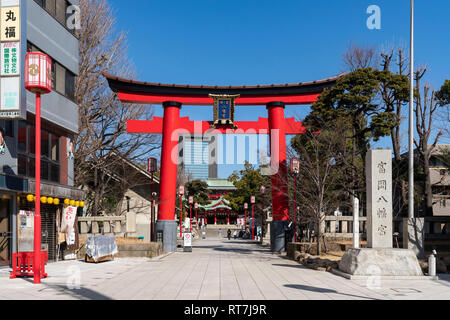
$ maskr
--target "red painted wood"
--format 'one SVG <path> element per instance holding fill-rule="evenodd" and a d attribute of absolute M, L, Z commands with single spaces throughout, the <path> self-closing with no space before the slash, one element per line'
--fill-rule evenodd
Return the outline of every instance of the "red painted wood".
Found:
<path fill-rule="evenodd" d="M 173 138 L 173 132 L 177 131 L 179 120 L 180 108 L 175 106 L 169 106 L 164 108 L 164 119 L 162 127 L 163 138 L 162 141 L 161 166 L 161 176 L 160 180 L 163 182 L 160 186 L 159 220 L 167 220 L 171 221 L 175 220 L 175 211 L 177 172 L 178 140 L 178 135 L 176 139 Z"/>
<path fill-rule="evenodd" d="M 118 95 L 119 99 L 123 102 L 142 104 L 161 104 L 167 101 L 176 101 L 185 105 L 192 105 L 196 106 L 207 105 L 214 105 L 214 100 L 207 96 L 167 96 L 151 94 L 120 92 L 119 90 Z M 246 106 L 255 105 L 264 106 L 273 101 L 280 101 L 287 105 L 308 105 L 314 103 L 320 95 L 320 93 L 315 93 L 313 94 L 309 93 L 302 95 L 258 96 L 243 96 L 235 100 L 236 105 Z"/>
<path fill-rule="evenodd" d="M 41 271 L 41 255 L 39 254 L 41 251 L 41 225 L 40 202 L 41 195 L 40 191 L 41 167 L 41 95 L 38 91 L 36 94 L 36 109 L 35 132 L 36 145 L 35 156 L 35 194 L 36 198 L 35 203 L 34 230 L 34 255 L 33 262 L 34 284 L 40 284 L 42 276 Z"/>
<path fill-rule="evenodd" d="M 268 134 L 269 127 L 268 118 L 261 118 L 257 121 L 241 121 L 235 122 L 238 128 L 237 130 L 226 128 L 210 129 L 213 122 L 201 121 L 192 121 L 187 117 L 179 119 L 177 130 L 179 134 L 184 133 L 207 133 L 211 134 L 215 133 L 226 134 Z M 128 120 L 127 125 L 127 131 L 130 133 L 163 133 L 163 122 L 164 118 L 158 117 L 154 117 L 154 119 L 150 121 L 132 120 Z M 284 119 L 280 124 L 287 135 L 288 134 L 301 134 L 305 132 L 305 128 L 301 122 L 297 121 L 293 118 Z"/>
<path fill-rule="evenodd" d="M 269 128 L 271 132 L 270 144 L 271 146 L 271 168 L 273 173 L 271 178 L 272 186 L 272 197 L 273 219 L 275 221 L 285 221 L 289 220 L 289 213 L 288 211 L 289 205 L 287 179 L 287 167 L 286 140 L 286 136 L 284 112 L 284 106 L 268 106 L 269 116 Z"/>

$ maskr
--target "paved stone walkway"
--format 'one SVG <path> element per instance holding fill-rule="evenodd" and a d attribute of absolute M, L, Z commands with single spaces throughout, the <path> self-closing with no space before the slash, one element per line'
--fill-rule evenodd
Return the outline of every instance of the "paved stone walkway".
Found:
<path fill-rule="evenodd" d="M 410 280 L 382 281 L 377 289 L 377 283 L 368 286 L 367 281 L 350 281 L 330 273 L 311 270 L 281 256 L 271 253 L 268 249 L 252 243 L 240 240 L 212 239 L 195 241 L 192 253 L 185 253 L 181 251 L 153 259 L 132 258 L 97 264 L 89 264 L 79 261 L 67 261 L 49 264 L 46 269 L 50 277 L 43 280 L 41 285 L 32 285 L 32 279 L 11 279 L 0 275 L 0 300 L 21 299 L 57 299 L 90 299 L 181 300 L 294 300 L 331 299 L 335 300 L 374 299 L 450 299 L 450 277 L 443 275 L 441 280 Z M 79 282 L 79 289 L 72 287 Z"/>

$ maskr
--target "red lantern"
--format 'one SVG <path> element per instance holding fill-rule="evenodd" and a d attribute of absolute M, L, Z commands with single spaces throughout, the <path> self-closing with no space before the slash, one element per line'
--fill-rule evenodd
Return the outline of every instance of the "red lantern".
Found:
<path fill-rule="evenodd" d="M 157 171 L 157 159 L 155 158 L 149 158 L 147 164 L 147 172 L 153 173 Z"/>
<path fill-rule="evenodd" d="M 291 158 L 291 163 L 290 165 L 292 173 L 293 171 L 296 175 L 297 174 L 300 172 L 300 163 L 299 159 L 294 158 L 292 160 Z"/>
<path fill-rule="evenodd" d="M 52 91 L 52 65 L 51 58 L 45 54 L 37 52 L 30 52 L 26 54 L 25 61 L 25 88 L 29 91 L 34 93 L 47 94 Z"/>

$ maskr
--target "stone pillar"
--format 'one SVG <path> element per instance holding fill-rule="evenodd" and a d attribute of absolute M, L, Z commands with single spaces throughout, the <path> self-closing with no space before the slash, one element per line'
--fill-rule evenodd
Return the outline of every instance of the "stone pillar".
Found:
<path fill-rule="evenodd" d="M 367 236 L 368 248 L 393 248 L 393 229 L 392 206 L 392 151 L 388 149 L 369 150 L 366 156 L 366 169 L 367 203 L 367 211 L 368 221 Z"/>
<path fill-rule="evenodd" d="M 104 221 L 103 226 L 105 235 L 106 234 L 110 234 L 111 232 L 111 226 L 109 221 Z"/>
<path fill-rule="evenodd" d="M 286 146 L 285 119 L 284 110 L 286 105 L 282 102 L 270 102 L 267 106 L 269 117 L 269 127 L 271 152 L 272 196 L 272 214 L 273 220 L 271 228 L 271 252 L 278 252 L 285 251 L 285 233 L 287 225 L 289 222 L 289 214 L 288 210 L 289 206 L 287 179 Z"/>
<path fill-rule="evenodd" d="M 345 234 L 348 233 L 348 221 L 342 220 L 341 223 L 342 228 L 341 229 L 341 233 Z"/>
<path fill-rule="evenodd" d="M 331 234 L 335 234 L 336 232 L 336 220 L 330 220 L 330 232 Z"/>
<path fill-rule="evenodd" d="M 162 146 L 161 161 L 160 195 L 158 213 L 158 220 L 155 226 L 156 232 L 163 231 L 163 250 L 166 252 L 175 252 L 177 247 L 177 223 L 175 219 L 175 215 L 177 180 L 178 143 L 179 142 L 177 132 L 180 115 L 181 104 L 173 101 L 163 102 L 164 112 Z"/>
<path fill-rule="evenodd" d="M 420 260 L 425 258 L 424 248 L 425 230 L 425 218 L 414 218 L 410 219 L 406 217 L 403 221 L 403 248 L 413 250 L 416 255 Z"/>

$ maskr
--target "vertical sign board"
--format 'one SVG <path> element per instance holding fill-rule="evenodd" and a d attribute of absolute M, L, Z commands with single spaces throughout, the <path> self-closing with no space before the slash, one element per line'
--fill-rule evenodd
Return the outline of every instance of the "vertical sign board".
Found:
<path fill-rule="evenodd" d="M 192 252 L 192 234 L 190 233 L 186 233 L 183 235 L 184 245 L 184 252 Z"/>
<path fill-rule="evenodd" d="M 26 54 L 26 27 L 26 1 L 12 0 L 2 0 L 0 10 L 0 57 L 1 61 L 0 66 L 0 119 L 26 119 L 26 92 L 23 87 L 24 79 L 24 66 L 23 62 Z"/>
<path fill-rule="evenodd" d="M 389 149 L 379 150 L 370 150 L 366 158 L 366 169 L 367 205 L 368 226 L 367 229 L 367 234 L 368 248 L 393 248 L 393 221 L 392 198 L 392 151 Z"/>

